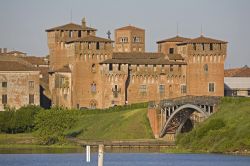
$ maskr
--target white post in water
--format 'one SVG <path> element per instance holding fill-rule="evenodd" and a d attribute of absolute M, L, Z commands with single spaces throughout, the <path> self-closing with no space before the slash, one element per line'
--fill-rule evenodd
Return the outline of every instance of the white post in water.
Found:
<path fill-rule="evenodd" d="M 103 162 L 104 150 L 104 145 L 99 145 L 98 150 L 98 166 L 103 166 Z"/>
<path fill-rule="evenodd" d="M 90 146 L 88 144 L 86 147 L 86 162 L 90 162 Z"/>

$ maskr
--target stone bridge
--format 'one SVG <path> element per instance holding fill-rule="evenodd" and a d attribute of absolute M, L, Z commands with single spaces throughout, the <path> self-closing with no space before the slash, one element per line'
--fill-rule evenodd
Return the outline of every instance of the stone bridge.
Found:
<path fill-rule="evenodd" d="M 216 111 L 216 107 L 218 104 L 220 97 L 208 96 L 186 96 L 172 99 L 162 100 L 158 103 L 154 102 L 150 102 L 148 110 L 148 116 L 152 130 L 156 138 L 165 138 L 169 141 L 174 141 L 177 134 L 181 132 L 187 132 L 191 130 L 197 123 L 201 122 L 208 117 L 214 112 Z"/>

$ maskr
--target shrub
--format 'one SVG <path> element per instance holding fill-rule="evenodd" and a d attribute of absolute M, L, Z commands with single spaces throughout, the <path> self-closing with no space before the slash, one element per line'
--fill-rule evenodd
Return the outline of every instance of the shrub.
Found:
<path fill-rule="evenodd" d="M 40 143 L 43 144 L 48 144 L 61 143 L 65 142 L 65 136 L 64 132 L 72 127 L 78 119 L 80 111 L 76 110 L 70 110 L 59 108 L 53 108 L 50 110 L 45 110 L 41 111 L 36 115 L 35 120 L 35 127 L 37 131 L 36 132 L 40 139 Z"/>
<path fill-rule="evenodd" d="M 37 114 L 42 108 L 38 106 L 29 105 L 27 106 L 22 107 L 18 110 L 6 108 L 6 111 L 0 112 L 0 132 L 10 133 L 14 134 L 17 133 L 30 132 L 33 130 L 34 126 L 34 120 L 35 114 Z"/>

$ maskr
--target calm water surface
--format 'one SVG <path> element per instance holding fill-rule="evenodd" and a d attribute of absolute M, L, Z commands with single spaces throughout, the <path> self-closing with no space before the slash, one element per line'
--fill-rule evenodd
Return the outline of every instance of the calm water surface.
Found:
<path fill-rule="evenodd" d="M 250 156 L 236 156 L 228 155 L 206 154 L 173 154 L 151 153 L 105 153 L 104 158 L 104 165 L 107 166 L 250 166 Z M 0 166 L 97 166 L 97 154 L 95 153 L 91 155 L 91 163 L 86 163 L 84 154 L 77 153 L 71 154 L 0 154 Z"/>

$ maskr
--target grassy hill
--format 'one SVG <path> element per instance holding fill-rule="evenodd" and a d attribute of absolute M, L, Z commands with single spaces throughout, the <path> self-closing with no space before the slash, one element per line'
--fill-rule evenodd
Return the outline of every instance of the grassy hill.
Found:
<path fill-rule="evenodd" d="M 209 118 L 204 122 L 190 132 L 185 134 L 180 134 L 177 138 L 177 145 L 181 148 L 189 149 L 193 151 L 223 152 L 234 152 L 238 151 L 243 152 L 250 151 L 250 98 L 223 98 L 219 106 L 219 111 L 215 113 Z"/>
<path fill-rule="evenodd" d="M 138 108 L 140 109 L 135 109 L 123 111 L 113 112 L 106 112 L 102 113 L 101 111 L 96 114 L 86 114 L 82 115 L 76 124 L 73 128 L 65 132 L 67 136 L 68 135 L 74 135 L 78 138 L 82 139 L 103 140 L 115 140 L 128 139 L 149 139 L 153 137 L 147 116 L 147 108 Z"/>

